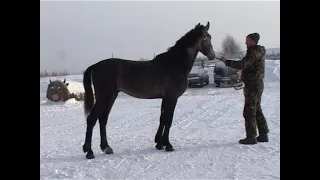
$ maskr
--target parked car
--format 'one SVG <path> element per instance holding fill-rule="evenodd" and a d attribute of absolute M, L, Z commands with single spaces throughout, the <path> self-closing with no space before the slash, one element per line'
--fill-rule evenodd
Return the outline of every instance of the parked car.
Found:
<path fill-rule="evenodd" d="M 227 66 L 225 64 L 223 61 L 218 61 L 215 66 L 214 69 L 214 82 L 216 85 L 216 87 L 220 87 L 221 83 L 228 84 L 233 84 L 240 83 L 241 75 L 241 70 L 237 70 Z"/>
<path fill-rule="evenodd" d="M 190 85 L 199 84 L 201 88 L 202 87 L 203 87 L 205 83 L 206 85 L 209 84 L 209 76 L 207 71 L 200 65 L 196 65 L 192 67 L 191 71 L 188 76 L 188 83 L 189 87 Z"/>

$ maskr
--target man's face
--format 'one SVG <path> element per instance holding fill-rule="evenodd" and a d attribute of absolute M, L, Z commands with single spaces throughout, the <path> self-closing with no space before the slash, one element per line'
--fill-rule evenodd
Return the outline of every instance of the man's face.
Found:
<path fill-rule="evenodd" d="M 247 47 L 248 48 L 249 48 L 254 45 L 255 45 L 255 43 L 251 38 L 247 37 L 246 38 L 246 43 L 245 43 Z"/>

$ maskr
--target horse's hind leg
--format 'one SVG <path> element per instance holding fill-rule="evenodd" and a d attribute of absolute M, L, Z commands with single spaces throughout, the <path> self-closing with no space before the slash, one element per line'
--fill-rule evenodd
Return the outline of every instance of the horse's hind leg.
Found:
<path fill-rule="evenodd" d="M 101 114 L 99 118 L 100 129 L 101 145 L 100 143 L 101 150 L 107 154 L 111 154 L 113 153 L 113 149 L 109 146 L 107 139 L 106 131 L 106 127 L 108 120 L 109 115 L 116 98 L 117 98 L 118 93 L 115 93 L 109 96 L 106 100 L 107 105 L 106 110 L 103 114 Z"/>
<path fill-rule="evenodd" d="M 97 120 L 103 113 L 107 106 L 106 107 L 106 102 L 103 101 L 103 99 L 97 99 L 95 104 L 90 114 L 88 115 L 87 120 L 87 127 L 85 141 L 83 148 L 84 153 L 87 153 L 86 157 L 87 159 L 91 159 L 95 158 L 94 154 L 91 148 L 92 142 L 92 135 L 93 129 L 95 125 Z"/>

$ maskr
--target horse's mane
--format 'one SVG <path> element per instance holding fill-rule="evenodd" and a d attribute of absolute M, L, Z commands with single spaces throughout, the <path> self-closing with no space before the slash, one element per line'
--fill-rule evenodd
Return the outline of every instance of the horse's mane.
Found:
<path fill-rule="evenodd" d="M 185 49 L 194 45 L 195 41 L 201 37 L 203 32 L 202 32 L 205 28 L 203 25 L 197 24 L 194 28 L 189 31 L 183 36 L 178 40 L 176 42 L 174 46 L 169 47 L 167 51 L 159 54 L 153 59 L 151 60 L 155 62 L 161 61 L 159 62 L 163 63 L 164 62 L 163 57 L 164 57 L 170 54 L 175 54 L 175 53 Z M 173 63 L 170 58 L 170 62 L 171 64 Z"/>
<path fill-rule="evenodd" d="M 184 48 L 193 45 L 194 42 L 202 35 L 202 31 L 205 27 L 202 25 L 199 24 L 197 25 L 178 40 L 176 42 L 174 46 L 168 48 L 167 52 L 168 52 L 175 51 L 173 50 Z"/>

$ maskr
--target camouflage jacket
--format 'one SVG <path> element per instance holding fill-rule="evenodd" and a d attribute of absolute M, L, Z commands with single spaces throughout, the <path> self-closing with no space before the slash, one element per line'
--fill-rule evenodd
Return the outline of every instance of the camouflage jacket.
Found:
<path fill-rule="evenodd" d="M 245 82 L 249 80 L 256 80 L 260 79 L 263 80 L 264 78 L 265 62 L 265 58 L 266 50 L 264 46 L 256 45 L 247 50 L 245 57 L 238 61 L 226 60 L 225 64 L 230 67 L 235 69 L 242 70 L 241 79 L 244 83 Z"/>

